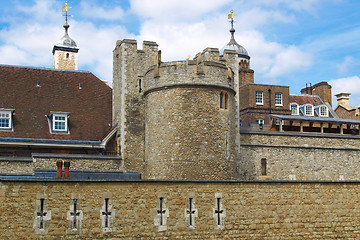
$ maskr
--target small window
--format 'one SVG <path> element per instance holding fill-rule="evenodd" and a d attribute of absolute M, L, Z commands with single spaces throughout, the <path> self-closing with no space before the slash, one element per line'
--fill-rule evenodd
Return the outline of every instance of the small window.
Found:
<path fill-rule="evenodd" d="M 221 109 L 228 109 L 228 105 L 229 97 L 227 93 L 220 92 L 220 94 L 219 105 Z"/>
<path fill-rule="evenodd" d="M 305 115 L 308 116 L 313 116 L 314 115 L 313 106 L 309 104 L 305 105 Z"/>
<path fill-rule="evenodd" d="M 13 110 L 5 109 L 1 110 L 0 108 L 0 129 L 3 130 L 11 130 L 12 128 L 12 114 Z"/>
<path fill-rule="evenodd" d="M 290 105 L 291 115 L 299 115 L 299 105 L 296 103 L 291 103 Z"/>
<path fill-rule="evenodd" d="M 11 112 L 6 112 L 2 111 L 1 113 L 0 111 L 0 129 L 10 129 L 11 127 Z"/>
<path fill-rule="evenodd" d="M 48 118 L 50 126 L 51 133 L 69 133 L 68 124 L 68 117 L 70 113 L 62 112 L 51 112 Z"/>
<path fill-rule="evenodd" d="M 257 124 L 262 125 L 264 125 L 264 119 L 260 118 L 258 119 L 256 119 Z"/>
<path fill-rule="evenodd" d="M 65 115 L 54 115 L 53 118 L 53 130 L 56 131 L 66 131 L 67 129 L 67 116 Z"/>
<path fill-rule="evenodd" d="M 282 106 L 283 105 L 282 100 L 282 93 L 275 93 L 275 106 Z"/>
<path fill-rule="evenodd" d="M 277 125 L 281 125 L 279 124 L 283 122 L 283 121 L 279 119 L 275 119 L 275 124 Z M 282 125 L 283 125 L 283 124 L 282 123 Z"/>
<path fill-rule="evenodd" d="M 224 97 L 222 91 L 220 94 L 220 108 L 223 108 L 223 99 Z"/>
<path fill-rule="evenodd" d="M 328 117 L 329 115 L 327 106 L 324 105 L 319 107 L 319 113 L 321 114 L 318 114 L 322 117 Z"/>
<path fill-rule="evenodd" d="M 256 105 L 263 105 L 263 92 L 261 91 L 256 91 Z"/>
<path fill-rule="evenodd" d="M 66 59 L 69 59 L 70 55 L 69 53 L 66 53 Z"/>

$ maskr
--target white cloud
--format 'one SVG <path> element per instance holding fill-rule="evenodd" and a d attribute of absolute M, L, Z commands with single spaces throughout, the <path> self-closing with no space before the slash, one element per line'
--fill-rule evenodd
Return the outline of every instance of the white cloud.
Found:
<path fill-rule="evenodd" d="M 358 76 L 352 76 L 350 77 L 342 78 L 331 80 L 330 79 L 329 83 L 332 87 L 332 91 L 333 95 L 340 93 L 351 93 L 350 102 L 350 106 L 360 105 L 360 77 Z M 333 97 L 333 105 L 336 106 L 336 99 L 337 98 Z"/>
<path fill-rule="evenodd" d="M 125 13 L 123 9 L 121 7 L 117 6 L 110 6 L 106 9 L 101 6 L 97 5 L 94 3 L 90 1 L 86 0 L 87 1 L 81 1 L 80 5 L 81 9 L 81 14 L 86 17 L 94 19 L 95 19 L 118 20 L 123 19 Z"/>
<path fill-rule="evenodd" d="M 346 74 L 353 68 L 359 65 L 359 63 L 354 57 L 350 56 L 346 56 L 344 59 L 344 61 L 336 66 L 338 71 L 338 74 L 341 75 Z"/>
<path fill-rule="evenodd" d="M 175 20 L 184 22 L 187 21 L 201 18 L 206 14 L 210 12 L 215 11 L 229 3 L 233 1 L 233 0 L 193 0 L 170 1 L 168 0 L 130 0 L 131 8 L 138 16 L 153 19 L 162 20 L 164 23 Z"/>

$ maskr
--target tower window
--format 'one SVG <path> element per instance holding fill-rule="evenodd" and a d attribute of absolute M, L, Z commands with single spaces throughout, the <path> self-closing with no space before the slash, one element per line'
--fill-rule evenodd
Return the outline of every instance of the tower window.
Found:
<path fill-rule="evenodd" d="M 261 91 L 256 91 L 256 97 L 255 95 L 256 99 L 256 105 L 263 105 L 263 92 Z"/>
<path fill-rule="evenodd" d="M 68 53 L 66 53 L 66 58 L 67 60 L 70 56 L 70 54 Z"/>
<path fill-rule="evenodd" d="M 282 93 L 275 93 L 275 106 L 282 106 L 283 105 L 282 100 Z"/>
<path fill-rule="evenodd" d="M 229 97 L 227 93 L 220 92 L 220 94 L 219 105 L 221 109 L 228 109 L 228 107 Z"/>

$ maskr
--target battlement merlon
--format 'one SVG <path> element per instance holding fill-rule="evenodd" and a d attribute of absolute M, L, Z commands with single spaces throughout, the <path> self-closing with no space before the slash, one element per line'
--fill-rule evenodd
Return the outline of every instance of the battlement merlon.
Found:
<path fill-rule="evenodd" d="M 220 53 L 218 48 L 211 48 L 209 47 L 205 49 L 200 53 L 197 53 L 194 58 L 194 60 L 198 62 L 207 61 L 216 61 L 233 63 L 235 62 L 238 55 L 236 51 L 234 50 L 225 50 L 222 56 L 220 56 Z"/>
<path fill-rule="evenodd" d="M 116 46 L 114 50 L 114 52 L 116 52 L 122 47 L 128 46 L 127 47 L 128 49 L 132 49 L 134 52 L 147 53 L 152 52 L 149 54 L 153 53 L 156 53 L 158 50 L 158 45 L 156 42 L 150 41 L 143 41 L 143 50 L 137 49 L 137 40 L 131 39 L 124 39 L 122 40 L 117 40 L 116 42 Z"/>

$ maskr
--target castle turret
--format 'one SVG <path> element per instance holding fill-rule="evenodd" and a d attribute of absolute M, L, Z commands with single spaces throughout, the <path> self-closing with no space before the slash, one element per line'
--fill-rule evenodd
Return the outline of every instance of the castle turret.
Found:
<path fill-rule="evenodd" d="M 65 33 L 63 37 L 55 44 L 53 48 L 54 62 L 54 68 L 56 69 L 60 69 L 77 70 L 78 68 L 78 53 L 79 49 L 76 44 L 76 42 L 72 39 L 70 37 L 68 33 L 68 30 L 70 26 L 67 22 L 68 13 L 67 15 L 68 7 L 68 3 L 66 2 L 64 7 L 63 8 L 63 12 L 65 12 L 66 21 L 64 25 L 63 26 L 65 30 Z"/>
<path fill-rule="evenodd" d="M 237 69 L 236 52 L 232 51 L 225 51 L 224 56 L 220 58 L 218 49 L 207 48 L 192 60 L 185 61 L 167 62 L 161 62 L 161 53 L 154 42 L 144 42 L 143 50 L 137 50 L 137 42 L 133 40 L 118 41 L 114 53 L 114 98 L 113 103 L 114 123 L 119 125 L 118 137 L 119 151 L 128 171 L 142 172 L 143 179 L 236 179 L 239 147 L 238 108 L 236 98 L 235 81 Z"/>

